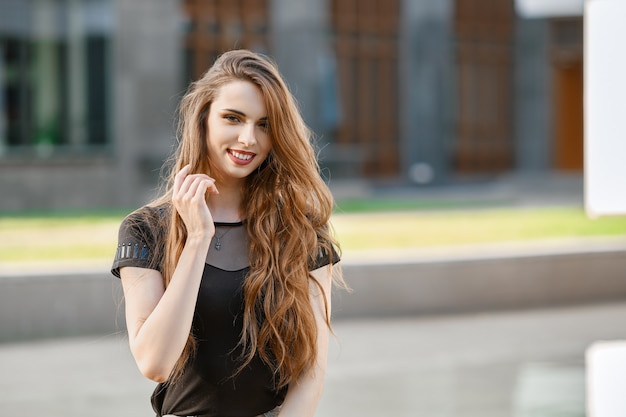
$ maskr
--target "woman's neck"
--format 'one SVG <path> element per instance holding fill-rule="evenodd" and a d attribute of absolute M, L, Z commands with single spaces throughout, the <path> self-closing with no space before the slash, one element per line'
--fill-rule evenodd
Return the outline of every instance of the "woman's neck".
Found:
<path fill-rule="evenodd" d="M 216 183 L 219 193 L 220 194 L 208 196 L 208 205 L 215 222 L 234 222 L 242 220 L 241 205 L 242 194 L 241 191 L 241 185 L 234 185 L 230 184 Z"/>

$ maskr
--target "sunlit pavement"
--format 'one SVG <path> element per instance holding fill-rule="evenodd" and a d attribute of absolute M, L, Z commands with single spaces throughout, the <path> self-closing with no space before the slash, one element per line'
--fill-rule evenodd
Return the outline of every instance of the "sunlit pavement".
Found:
<path fill-rule="evenodd" d="M 584 352 L 591 343 L 598 340 L 626 339 L 626 303 L 565 308 L 455 316 L 387 319 L 360 321 L 341 321 L 335 324 L 336 340 L 332 342 L 326 389 L 317 417 L 353 416 L 502 417 L 561 416 L 584 416 Z M 0 414 L 4 416 L 41 417 L 101 416 L 146 417 L 154 415 L 149 406 L 149 398 L 153 385 L 139 374 L 130 355 L 124 335 L 105 336 L 0 345 Z"/>

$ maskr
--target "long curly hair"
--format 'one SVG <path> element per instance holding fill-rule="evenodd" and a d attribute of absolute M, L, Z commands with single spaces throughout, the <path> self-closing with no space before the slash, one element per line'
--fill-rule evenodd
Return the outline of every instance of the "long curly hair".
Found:
<path fill-rule="evenodd" d="M 168 231 L 163 248 L 163 274 L 166 288 L 171 279 L 186 241 L 187 231 L 181 217 L 171 207 L 173 176 L 188 163 L 192 172 L 212 173 L 206 141 L 208 133 L 207 119 L 211 105 L 222 86 L 236 80 L 250 81 L 260 89 L 266 106 L 272 150 L 265 162 L 245 179 L 241 211 L 245 215 L 250 244 L 249 251 L 250 271 L 244 282 L 244 307 L 243 330 L 239 344 L 242 348 L 238 373 L 257 355 L 274 370 L 278 388 L 285 387 L 315 365 L 317 330 L 314 313 L 309 298 L 309 285 L 316 285 L 323 292 L 322 286 L 310 275 L 310 266 L 315 264 L 321 254 L 328 256 L 330 264 L 338 247 L 329 223 L 333 204 L 332 195 L 321 177 L 312 141 L 313 136 L 301 117 L 297 104 L 274 63 L 268 57 L 245 50 L 235 50 L 222 54 L 207 72 L 190 86 L 179 106 L 178 147 L 172 159 L 165 192 L 152 205 L 170 206 Z M 170 382 L 179 377 L 195 349 L 195 342 L 191 333 L 186 346 L 170 377 Z M 339 268 L 333 269 L 333 282 L 345 287 Z M 330 318 L 326 307 L 326 323 L 330 328 Z"/>

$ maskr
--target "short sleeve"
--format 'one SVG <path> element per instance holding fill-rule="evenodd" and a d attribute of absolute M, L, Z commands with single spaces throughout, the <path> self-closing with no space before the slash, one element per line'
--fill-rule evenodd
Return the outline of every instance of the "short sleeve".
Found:
<path fill-rule="evenodd" d="M 327 250 L 320 246 L 320 248 L 318 251 L 318 255 L 314 262 L 309 265 L 309 270 L 312 271 L 319 268 L 326 266 L 332 263 L 333 264 L 340 262 L 340 257 L 336 249 L 332 245 L 330 255 Z"/>
<path fill-rule="evenodd" d="M 128 215 L 121 223 L 118 234 L 118 243 L 111 271 L 114 276 L 120 278 L 120 268 L 128 266 L 145 268 L 150 269 L 161 270 L 161 262 L 157 257 L 160 252 L 158 244 L 162 244 L 162 226 L 159 220 L 160 209 L 144 208 Z"/>

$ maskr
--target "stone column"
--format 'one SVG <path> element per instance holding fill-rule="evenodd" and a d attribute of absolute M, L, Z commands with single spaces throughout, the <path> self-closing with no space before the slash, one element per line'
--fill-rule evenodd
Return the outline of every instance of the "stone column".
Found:
<path fill-rule="evenodd" d="M 68 72 L 68 103 L 69 111 L 68 142 L 72 145 L 82 145 L 86 142 L 87 86 L 85 37 L 86 33 L 84 3 L 80 0 L 68 0 L 68 18 L 67 37 L 68 51 L 66 61 Z"/>
<path fill-rule="evenodd" d="M 327 0 L 272 0 L 270 4 L 271 31 L 270 36 L 273 54 L 282 72 L 299 103 L 306 122 L 317 134 L 322 134 L 326 129 L 322 106 L 322 85 L 325 74 L 327 60 L 332 60 L 333 54 L 330 45 L 330 41 L 327 35 L 330 26 L 329 7 Z"/>
<path fill-rule="evenodd" d="M 424 184 L 443 181 L 446 177 L 449 166 L 449 144 L 453 129 L 453 82 L 454 78 L 452 62 L 452 37 L 453 0 L 404 0 L 402 3 L 399 47 L 400 123 L 400 151 L 401 163 L 400 172 L 405 174 L 412 181 Z"/>
<path fill-rule="evenodd" d="M 552 124 L 552 95 L 550 77 L 550 67 L 548 45 L 548 21 L 544 19 L 532 19 L 518 18 L 516 22 L 514 86 L 515 107 L 515 162 L 516 168 L 520 173 L 543 172 L 551 169 L 553 139 L 551 134 Z"/>
<path fill-rule="evenodd" d="M 181 17 L 180 2 L 166 0 L 115 0 L 114 63 L 113 90 L 114 142 L 118 171 L 118 187 L 124 195 L 121 203 L 131 206 L 144 203 L 154 196 L 154 189 L 157 184 L 161 165 L 172 149 L 174 141 L 174 126 L 175 110 L 183 88 L 182 65 Z"/>

